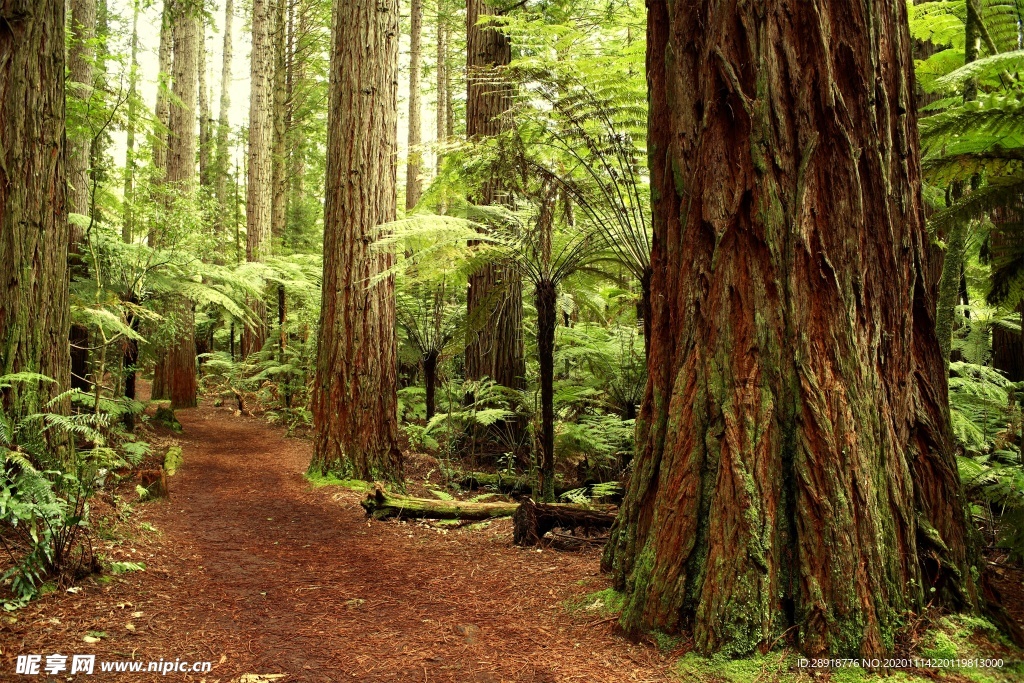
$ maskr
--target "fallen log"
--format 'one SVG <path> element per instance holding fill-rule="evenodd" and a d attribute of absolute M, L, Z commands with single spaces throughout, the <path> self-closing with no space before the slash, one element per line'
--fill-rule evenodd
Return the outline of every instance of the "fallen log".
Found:
<path fill-rule="evenodd" d="M 521 502 L 513 517 L 514 531 L 513 538 L 515 545 L 526 546 L 537 545 L 546 533 L 556 528 L 593 530 L 610 528 L 616 517 L 615 507 L 607 506 L 588 508 L 563 504 L 541 504 L 527 499 Z"/>
<path fill-rule="evenodd" d="M 451 500 L 441 500 L 410 497 L 387 492 L 381 486 L 377 486 L 361 503 L 368 515 L 379 520 L 394 518 L 484 520 L 512 516 L 518 507 L 518 503 L 479 503 Z"/>

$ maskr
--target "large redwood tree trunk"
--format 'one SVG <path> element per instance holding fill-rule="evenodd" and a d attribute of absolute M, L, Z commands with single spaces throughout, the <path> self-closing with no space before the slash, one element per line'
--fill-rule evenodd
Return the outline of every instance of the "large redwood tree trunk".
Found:
<path fill-rule="evenodd" d="M 654 221 L 650 377 L 638 422 L 636 467 L 604 560 L 627 599 L 621 622 L 628 630 L 691 628 L 699 651 L 745 653 L 771 645 L 790 630 L 804 652 L 872 656 L 891 651 L 901 615 L 932 600 L 955 606 L 974 602 L 966 522 L 948 422 L 947 386 L 934 325 L 934 286 L 924 279 L 926 247 L 906 5 L 898 0 L 869 0 L 861 4 L 822 0 L 796 8 L 780 0 L 757 3 L 677 3 L 649 0 L 650 140 Z"/>
<path fill-rule="evenodd" d="M 489 377 L 501 385 L 518 389 L 524 386 L 525 364 L 522 331 L 522 284 L 516 269 L 498 264 L 492 264 L 483 267 L 469 277 L 468 313 L 471 330 L 466 349 L 466 379 Z M 467 76 L 466 133 L 468 138 L 477 140 L 498 134 L 509 127 L 508 114 L 512 100 L 512 89 L 500 79 L 498 69 L 509 64 L 512 55 L 509 37 L 494 28 L 478 26 L 480 19 L 496 12 L 480 0 L 467 0 Z M 500 178 L 497 172 L 472 201 L 482 204 L 490 204 L 504 200 Z"/>
<path fill-rule="evenodd" d="M 42 409 L 48 399 L 68 387 L 70 369 L 68 299 L 68 265 L 69 227 L 67 217 L 67 178 L 65 174 L 65 0 L 0 0 L 0 375 L 21 372 L 40 373 L 54 379 L 54 383 L 18 383 L 0 392 L 0 404 L 8 415 L 16 419 Z"/>
<path fill-rule="evenodd" d="M 195 193 L 196 169 L 196 115 L 198 96 L 198 54 L 202 32 L 199 3 L 185 0 L 176 0 L 171 21 L 173 46 L 173 93 L 175 97 L 169 105 L 169 129 L 165 183 L 169 204 L 173 205 L 177 198 L 185 198 Z M 169 347 L 154 371 L 153 397 L 169 398 L 173 408 L 194 407 L 197 403 L 197 389 L 194 314 L 190 301 L 177 302 L 179 326 Z"/>
<path fill-rule="evenodd" d="M 313 407 L 315 438 L 310 472 L 334 471 L 367 480 L 401 480 L 403 464 L 397 442 L 397 348 L 393 278 L 375 282 L 374 278 L 392 266 L 394 256 L 374 250 L 372 244 L 377 227 L 396 218 L 397 76 L 399 21 L 397 0 L 339 0 L 335 2 L 327 147 L 323 289 Z"/>

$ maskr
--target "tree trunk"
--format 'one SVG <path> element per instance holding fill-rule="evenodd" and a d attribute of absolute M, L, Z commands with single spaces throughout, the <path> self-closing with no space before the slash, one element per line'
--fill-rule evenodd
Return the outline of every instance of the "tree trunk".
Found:
<path fill-rule="evenodd" d="M 447 71 L 448 49 L 447 45 L 448 35 L 447 18 L 444 11 L 444 0 L 437 0 L 436 43 L 436 64 L 435 68 L 436 84 L 436 102 L 435 109 L 436 119 L 435 124 L 438 149 L 436 156 L 436 172 L 440 173 L 444 160 L 443 148 L 448 141 L 447 126 L 447 109 L 449 85 Z"/>
<path fill-rule="evenodd" d="M 39 373 L 54 379 L 54 383 L 24 382 L 0 390 L 0 405 L 13 421 L 43 409 L 49 399 L 68 387 L 70 374 L 68 296 L 68 264 L 69 230 L 66 201 L 68 188 L 65 172 L 65 0 L 0 0 L 0 103 L 0 274 L 0 375 L 21 372 Z"/>
<path fill-rule="evenodd" d="M 158 182 L 163 180 L 166 174 L 167 156 L 167 141 L 166 130 L 169 126 L 171 75 L 173 56 L 173 36 L 174 0 L 164 0 L 158 51 L 159 80 L 154 107 L 154 118 L 156 122 L 152 144 L 153 165 L 155 178 Z M 157 237 L 155 228 L 151 228 L 149 235 L 149 246 L 157 247 Z"/>
<path fill-rule="evenodd" d="M 520 546 L 531 546 L 539 544 L 546 534 L 556 528 L 572 530 L 579 529 L 589 530 L 606 529 L 612 526 L 616 516 L 613 507 L 585 508 L 563 504 L 539 504 L 530 499 L 525 499 L 518 507 L 513 517 L 513 542 Z"/>
<path fill-rule="evenodd" d="M 287 34 L 285 20 L 285 0 L 274 0 L 274 23 L 272 32 L 274 56 L 273 73 L 272 119 L 273 131 L 272 188 L 271 233 L 275 239 L 285 242 L 286 218 L 287 179 L 285 171 L 287 166 L 286 138 L 287 134 L 286 117 L 287 100 L 286 85 L 286 46 Z"/>
<path fill-rule="evenodd" d="M 649 123 L 654 223 L 650 376 L 637 425 L 637 454 L 626 497 L 603 561 L 627 596 L 621 623 L 629 630 L 691 628 L 698 651 L 744 653 L 767 648 L 790 632 L 805 653 L 873 657 L 891 651 L 901 614 L 923 608 L 926 599 L 954 607 L 975 602 L 968 533 L 949 424 L 946 377 L 934 327 L 934 286 L 924 279 L 926 247 L 906 5 L 896 0 L 870 0 L 862 5 L 824 0 L 799 13 L 780 2 L 697 5 L 650 0 L 648 31 Z"/>
<path fill-rule="evenodd" d="M 221 236 L 230 218 L 228 205 L 229 201 L 227 184 L 230 165 L 229 133 L 230 129 L 228 117 L 230 106 L 230 92 L 232 80 L 231 66 L 233 57 L 232 30 L 234 6 L 232 0 L 225 0 L 223 38 L 223 58 L 220 87 L 220 95 L 217 131 L 214 189 L 217 206 L 217 214 L 215 222 L 215 232 Z M 215 256 L 215 262 L 224 261 Z"/>
<path fill-rule="evenodd" d="M 122 223 L 122 240 L 126 243 L 132 243 L 134 238 L 135 142 L 135 137 L 138 112 L 137 98 L 138 70 L 138 23 L 141 0 L 133 0 L 133 8 L 129 89 L 129 97 L 126 126 L 126 151 L 124 187 L 123 191 L 124 197 Z"/>
<path fill-rule="evenodd" d="M 374 283 L 374 278 L 391 267 L 394 255 L 371 249 L 377 227 L 396 217 L 397 76 L 399 21 L 397 0 L 340 0 L 335 3 L 331 66 L 325 189 L 323 290 L 313 407 L 315 438 L 310 472 L 334 471 L 367 480 L 402 478 L 402 456 L 397 444 L 397 347 L 393 277 Z"/>
<path fill-rule="evenodd" d="M 421 171 L 422 173 L 421 132 L 420 76 L 422 20 L 422 0 L 411 0 L 410 15 L 410 40 L 408 150 L 405 209 L 409 212 L 417 205 L 422 193 Z"/>
<path fill-rule="evenodd" d="M 512 516 L 518 507 L 519 503 L 477 503 L 453 500 L 439 500 L 413 497 L 391 494 L 379 486 L 360 503 L 369 515 L 378 520 L 393 518 L 436 519 L 457 520 L 484 520 Z"/>
<path fill-rule="evenodd" d="M 968 220 L 954 225 L 946 237 L 946 250 L 940 277 L 936 319 L 937 335 L 943 360 L 948 371 L 952 344 L 952 338 L 956 318 L 955 311 L 960 295 L 960 282 L 967 246 L 971 232 L 971 225 Z M 977 14 L 977 8 L 971 0 L 966 3 L 965 36 L 965 64 L 972 63 L 978 58 L 981 38 L 978 28 L 981 19 Z M 977 83 L 975 79 L 968 79 L 964 85 L 963 98 L 965 102 L 974 100 L 977 96 Z M 958 182 L 947 192 L 947 201 L 952 197 L 959 199 L 963 192 L 963 184 Z"/>
<path fill-rule="evenodd" d="M 554 341 L 557 318 L 557 295 L 554 283 L 544 280 L 536 285 L 535 300 L 538 318 L 537 325 L 537 336 L 541 399 L 541 437 L 540 488 L 541 500 L 545 502 L 553 502 L 555 497 L 554 418 L 553 395 L 554 369 Z"/>
<path fill-rule="evenodd" d="M 195 193 L 196 157 L 196 119 L 198 80 L 198 55 L 202 30 L 198 8 L 183 2 L 175 5 L 172 21 L 173 57 L 172 79 L 174 99 L 169 106 L 169 129 L 165 183 L 170 207 L 178 200 L 187 200 Z M 197 388 L 194 325 L 194 313 L 190 301 L 178 302 L 179 326 L 176 336 L 155 370 L 153 398 L 170 398 L 172 409 L 196 406 Z M 160 393 L 156 391 L 157 376 L 161 379 Z"/>
<path fill-rule="evenodd" d="M 70 0 L 70 22 L 71 33 L 68 58 L 69 95 L 82 102 L 83 116 L 86 102 L 90 98 L 93 87 L 94 41 L 97 15 L 96 0 Z M 70 212 L 86 215 L 90 212 L 90 196 L 88 175 L 91 137 L 86 126 L 87 122 L 84 118 L 78 123 L 83 127 L 68 138 L 68 174 L 69 178 L 68 207 Z M 72 245 L 82 240 L 81 227 L 72 226 Z"/>
<path fill-rule="evenodd" d="M 522 333 L 522 286 L 518 273 L 512 268 L 499 264 L 489 264 L 469 276 L 468 317 L 471 328 L 466 349 L 466 378 L 473 380 L 488 376 L 502 386 L 519 389 L 524 386 L 525 364 Z M 486 4 L 478 0 L 467 0 L 467 137 L 472 141 L 496 135 L 508 128 L 508 112 L 511 106 L 511 89 L 501 78 L 497 70 L 509 64 L 511 57 L 511 45 L 507 36 L 494 28 L 477 26 L 480 19 L 495 12 Z M 505 199 L 499 174 L 495 173 L 473 200 L 480 204 L 491 204 Z"/>
<path fill-rule="evenodd" d="M 199 151 L 199 186 L 206 188 L 211 187 L 212 159 L 213 122 L 211 113 L 210 96 L 207 81 L 207 70 L 205 28 L 205 21 L 200 20 L 199 29 L 200 29 L 197 54 L 199 133 L 198 147 Z"/>
<path fill-rule="evenodd" d="M 436 375 L 438 359 L 438 351 L 432 350 L 423 355 L 423 363 L 425 383 L 426 418 L 428 422 L 432 419 L 435 413 L 436 401 Z"/>
<path fill-rule="evenodd" d="M 71 34 L 68 52 L 68 94 L 77 102 L 81 112 L 77 127 L 68 138 L 68 212 L 84 215 L 91 214 L 89 167 L 90 163 L 91 137 L 86 116 L 88 99 L 92 96 L 94 49 L 93 42 L 95 38 L 97 13 L 96 0 L 73 0 L 70 4 L 71 17 L 70 22 Z M 70 327 L 69 339 L 71 358 L 71 387 L 88 393 L 90 386 L 88 379 L 89 343 L 88 329 L 84 325 L 74 324 Z M 70 223 L 69 257 L 72 279 L 78 280 L 86 276 L 86 267 L 80 255 L 85 232 L 80 225 Z"/>
<path fill-rule="evenodd" d="M 274 102 L 273 80 L 274 76 L 274 17 L 272 0 L 254 0 L 252 19 L 251 94 L 249 128 L 248 172 L 246 212 L 247 224 L 246 255 L 248 262 L 261 262 L 270 254 L 272 229 L 273 178 Z M 266 340 L 265 303 L 261 299 L 248 302 L 258 318 L 254 325 L 247 325 L 243 333 L 242 350 L 243 357 L 261 350 Z"/>

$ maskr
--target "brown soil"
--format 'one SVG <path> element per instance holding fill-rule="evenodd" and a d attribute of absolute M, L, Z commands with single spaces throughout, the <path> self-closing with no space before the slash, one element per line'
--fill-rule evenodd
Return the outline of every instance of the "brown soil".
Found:
<path fill-rule="evenodd" d="M 302 476 L 311 454 L 309 442 L 282 437 L 280 431 L 255 418 L 235 417 L 230 410 L 205 407 L 177 413 L 183 425 L 184 466 L 169 482 L 171 499 L 137 505 L 132 515 L 158 529 L 104 548 L 111 560 L 145 562 L 146 571 L 119 575 L 109 581 L 85 580 L 78 593 L 52 593 L 0 623 L 0 680 L 29 680 L 12 674 L 16 654 L 97 654 L 97 660 L 154 660 L 212 661 L 210 674 L 95 674 L 90 680 L 178 680 L 226 682 L 247 673 L 286 673 L 284 681 L 469 682 L 667 681 L 670 660 L 648 645 L 631 643 L 616 634 L 614 622 L 595 612 L 568 612 L 563 602 L 608 586 L 598 571 L 598 550 L 569 554 L 513 547 L 510 521 L 496 522 L 486 529 L 442 531 L 420 525 L 368 521 L 358 503 L 361 494 L 333 487 L 313 489 Z M 96 643 L 82 642 L 90 631 L 106 634 Z"/>

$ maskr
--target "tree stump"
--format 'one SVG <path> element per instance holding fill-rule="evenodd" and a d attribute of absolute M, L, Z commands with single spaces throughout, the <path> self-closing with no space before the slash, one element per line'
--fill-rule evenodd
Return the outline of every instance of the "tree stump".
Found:
<path fill-rule="evenodd" d="M 521 502 L 513 517 L 514 529 L 513 543 L 522 546 L 537 545 L 546 533 L 556 528 L 571 529 L 582 528 L 588 530 L 610 528 L 616 517 L 615 509 L 610 507 L 586 508 L 561 504 L 537 504 L 531 498 Z"/>

